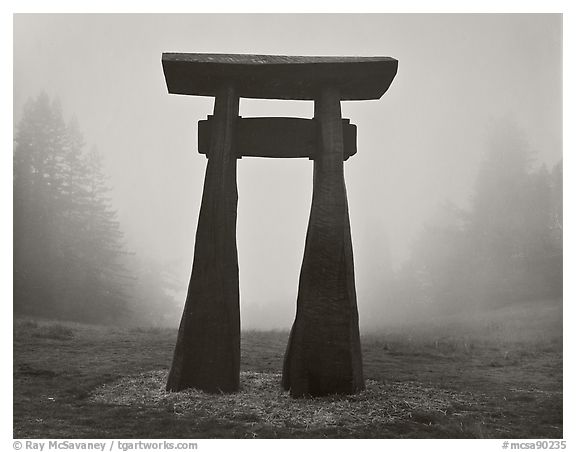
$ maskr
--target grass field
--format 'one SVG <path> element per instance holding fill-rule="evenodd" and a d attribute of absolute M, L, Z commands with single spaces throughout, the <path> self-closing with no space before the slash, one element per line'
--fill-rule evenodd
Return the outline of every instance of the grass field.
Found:
<path fill-rule="evenodd" d="M 163 386 L 172 355 L 177 331 L 169 329 L 125 329 L 29 319 L 14 319 L 14 438 L 428 438 L 562 438 L 562 345 L 561 308 L 543 311 L 499 312 L 468 325 L 459 321 L 450 326 L 432 324 L 366 335 L 362 339 L 366 391 L 355 396 L 292 400 L 278 388 L 287 332 L 245 331 L 242 337 L 242 390 L 234 395 L 207 395 L 195 390 L 172 395 L 164 393 Z"/>

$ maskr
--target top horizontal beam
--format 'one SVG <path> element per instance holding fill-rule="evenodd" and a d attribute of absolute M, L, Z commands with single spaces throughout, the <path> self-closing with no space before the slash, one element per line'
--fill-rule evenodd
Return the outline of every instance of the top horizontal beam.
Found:
<path fill-rule="evenodd" d="M 320 87 L 330 85 L 338 87 L 341 95 L 341 100 L 363 100 L 378 99 L 386 92 L 397 72 L 398 61 L 388 57 L 324 57 L 224 54 L 170 53 L 163 53 L 162 60 L 168 91 L 174 94 L 205 96 L 215 96 L 220 85 L 229 83 L 233 84 L 239 97 L 250 98 L 306 100 L 314 100 Z"/>

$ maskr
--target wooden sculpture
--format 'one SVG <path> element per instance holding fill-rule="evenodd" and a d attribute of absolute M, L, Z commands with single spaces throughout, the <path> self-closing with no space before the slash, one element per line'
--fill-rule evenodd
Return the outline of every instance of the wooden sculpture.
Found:
<path fill-rule="evenodd" d="M 341 117 L 340 101 L 378 99 L 386 92 L 397 72 L 397 60 L 386 57 L 321 57 L 164 53 L 162 60 L 168 91 L 175 94 L 215 97 L 214 115 L 199 123 L 198 148 L 208 159 L 202 202 L 198 223 L 192 273 L 166 390 L 178 391 L 190 387 L 212 392 L 232 392 L 239 388 L 240 362 L 240 323 L 238 265 L 236 239 L 237 195 L 236 160 L 245 156 L 279 158 L 306 157 L 314 161 L 313 197 L 298 291 L 297 311 L 284 360 L 282 386 L 295 397 L 357 392 L 364 388 L 354 273 L 353 256 L 343 162 L 356 153 L 356 126 Z M 314 118 L 239 118 L 239 97 L 272 99 L 314 100 Z"/>

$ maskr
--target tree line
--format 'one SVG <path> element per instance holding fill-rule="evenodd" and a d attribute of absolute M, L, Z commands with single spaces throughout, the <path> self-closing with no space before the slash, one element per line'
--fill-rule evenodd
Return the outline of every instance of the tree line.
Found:
<path fill-rule="evenodd" d="M 95 148 L 88 149 L 76 120 L 65 121 L 59 102 L 41 94 L 27 103 L 15 133 L 13 174 L 14 180 L 13 216 L 14 226 L 14 314 L 104 323 L 130 321 L 134 323 L 176 324 L 181 309 L 173 302 L 171 294 L 179 290 L 178 284 L 161 264 L 141 259 L 127 248 L 107 184 L 100 155 Z M 447 201 L 428 222 L 413 244 L 410 256 L 398 270 L 382 275 L 376 296 L 387 303 L 371 306 L 373 319 L 386 316 L 386 305 L 407 306 L 407 312 L 443 315 L 473 308 L 487 309 L 532 301 L 559 300 L 562 296 L 562 160 L 552 167 L 536 166 L 521 133 L 512 127 L 503 126 L 494 133 L 478 172 L 469 206 L 465 209 Z"/>
<path fill-rule="evenodd" d="M 390 287 L 390 297 L 394 302 L 420 308 L 422 313 L 442 315 L 461 312 L 471 309 L 487 309 L 528 302 L 543 302 L 562 299 L 562 160 L 549 169 L 545 164 L 535 167 L 533 155 L 519 130 L 509 125 L 501 125 L 494 130 L 476 179 L 470 206 L 465 209 L 448 202 L 439 207 L 437 213 L 426 225 L 412 247 L 411 256 L 395 275 Z"/>
<path fill-rule="evenodd" d="M 101 157 L 96 148 L 86 149 L 86 144 L 76 119 L 66 122 L 60 104 L 43 93 L 26 103 L 22 117 L 15 130 L 13 176 L 14 189 L 13 202 L 14 250 L 13 272 L 14 284 L 14 315 L 41 316 L 60 319 L 106 323 L 124 321 L 161 323 L 162 319 L 174 309 L 169 293 L 171 288 L 167 276 L 155 263 L 141 261 L 127 249 L 116 211 L 113 207 Z"/>

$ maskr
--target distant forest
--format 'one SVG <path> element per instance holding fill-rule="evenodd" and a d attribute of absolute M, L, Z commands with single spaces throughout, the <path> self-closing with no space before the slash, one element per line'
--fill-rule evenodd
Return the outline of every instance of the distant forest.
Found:
<path fill-rule="evenodd" d="M 42 94 L 28 101 L 15 133 L 14 156 L 14 314 L 99 323 L 131 322 L 136 324 L 173 325 L 180 315 L 180 303 L 175 303 L 171 294 L 180 289 L 167 272 L 156 263 L 144 261 L 127 249 L 106 181 L 100 156 L 95 148 L 88 151 L 78 124 L 74 120 L 65 122 L 59 103 Z M 467 210 L 446 202 L 427 224 L 413 245 L 411 255 L 399 269 L 384 272 L 378 282 L 381 303 L 369 306 L 374 323 L 385 318 L 387 306 L 406 306 L 406 312 L 440 316 L 473 308 L 488 309 L 534 301 L 558 300 L 562 298 L 562 161 L 548 169 L 544 164 L 536 168 L 520 132 L 509 126 L 502 126 L 494 134 L 475 181 L 472 200 Z"/>
<path fill-rule="evenodd" d="M 519 130 L 509 124 L 502 124 L 492 131 L 492 138 L 478 172 L 469 209 L 462 209 L 449 202 L 439 207 L 436 214 L 423 229 L 413 246 L 411 257 L 391 279 L 389 296 L 394 302 L 420 308 L 421 315 L 443 315 L 468 311 L 472 309 L 486 310 L 511 305 L 533 302 L 559 301 L 562 297 L 563 259 L 562 160 L 550 169 L 543 164 L 535 168 L 533 157 Z"/>
<path fill-rule="evenodd" d="M 59 319 L 99 323 L 114 323 L 123 322 L 161 324 L 169 318 L 173 321 L 175 305 L 169 293 L 172 288 L 170 279 L 156 263 L 144 262 L 126 248 L 117 215 L 111 204 L 110 191 L 103 171 L 101 157 L 95 147 L 88 151 L 77 121 L 65 122 L 59 103 L 43 93 L 28 101 L 15 133 L 13 173 L 14 181 L 13 216 L 14 226 L 14 315 L 40 316 Z"/>

